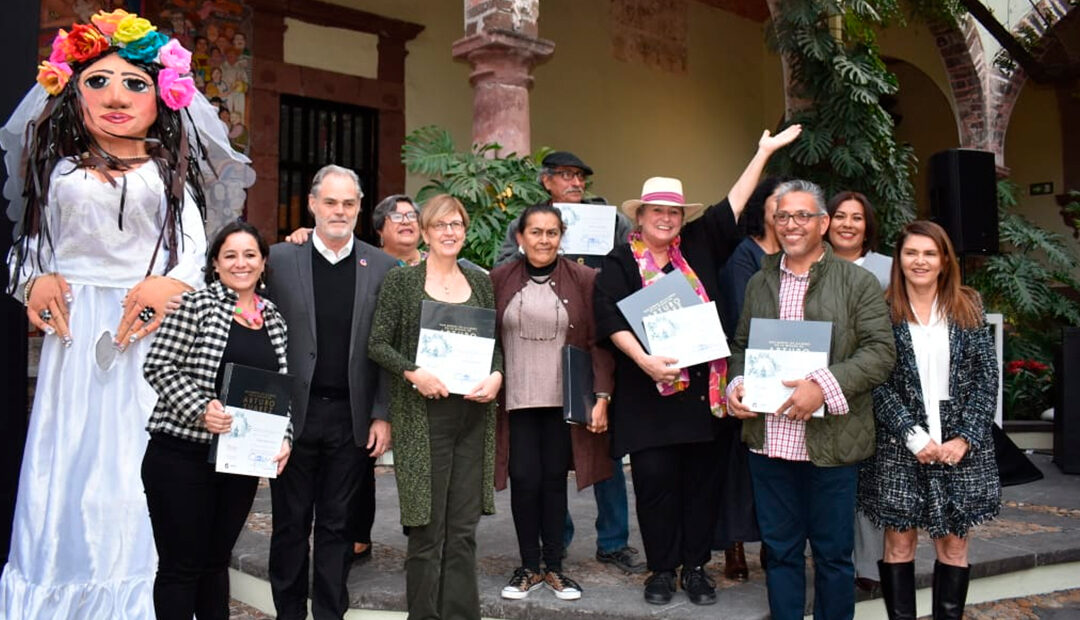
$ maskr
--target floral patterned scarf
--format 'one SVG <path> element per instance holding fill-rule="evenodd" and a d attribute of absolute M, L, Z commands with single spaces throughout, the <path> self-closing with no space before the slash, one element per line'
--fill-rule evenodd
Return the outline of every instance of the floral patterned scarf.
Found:
<path fill-rule="evenodd" d="M 727 364 L 725 358 L 709 362 L 708 392 L 711 414 L 717 417 L 724 417 L 726 413 L 726 400 L 725 396 Z M 647 287 L 665 275 L 647 248 L 640 232 L 636 231 L 629 236 L 630 246 L 642 279 L 642 286 Z M 705 303 L 710 300 L 699 278 L 683 256 L 680 249 L 681 237 L 676 237 L 669 246 L 668 257 L 673 266 L 683 273 L 700 299 Z M 665 397 L 686 389 L 690 383 L 688 368 L 682 368 L 678 378 L 672 383 L 656 382 L 657 390 Z"/>

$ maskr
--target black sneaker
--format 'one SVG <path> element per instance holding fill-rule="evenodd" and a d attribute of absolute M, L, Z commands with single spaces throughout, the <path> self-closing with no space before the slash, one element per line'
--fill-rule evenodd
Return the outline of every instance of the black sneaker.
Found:
<path fill-rule="evenodd" d="M 542 574 L 525 567 L 519 567 L 515 571 L 508 583 L 501 591 L 502 598 L 517 600 L 523 599 L 527 597 L 531 591 L 544 586 L 544 578 Z"/>
<path fill-rule="evenodd" d="M 717 599 L 714 582 L 706 573 L 702 566 L 688 569 L 684 567 L 681 574 L 680 584 L 691 602 L 696 605 L 711 605 L 716 603 Z"/>
<path fill-rule="evenodd" d="M 544 575 L 544 584 L 554 593 L 556 597 L 562 600 L 576 600 L 581 598 L 582 594 L 582 589 L 574 580 L 564 575 L 561 571 L 553 570 L 547 570 Z"/>
<path fill-rule="evenodd" d="M 645 580 L 644 597 L 647 603 L 657 605 L 662 605 L 667 604 L 671 601 L 676 589 L 676 576 L 674 571 L 656 571 Z"/>
<path fill-rule="evenodd" d="M 646 564 L 637 558 L 638 550 L 630 546 L 626 546 L 622 548 L 611 552 L 607 552 L 597 549 L 596 558 L 599 562 L 613 565 L 626 573 L 640 574 L 646 572 Z"/>

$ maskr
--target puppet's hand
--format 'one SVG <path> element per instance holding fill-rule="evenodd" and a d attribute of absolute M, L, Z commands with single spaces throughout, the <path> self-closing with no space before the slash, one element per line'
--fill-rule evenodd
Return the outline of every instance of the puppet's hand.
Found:
<path fill-rule="evenodd" d="M 70 287 L 64 278 L 54 273 L 36 277 L 26 285 L 31 289 L 27 301 L 27 316 L 32 325 L 49 335 L 56 334 L 66 346 L 70 346 L 72 340 L 68 324 L 69 311 L 68 304 L 73 301 Z"/>
<path fill-rule="evenodd" d="M 163 276 L 149 276 L 130 289 L 124 299 L 124 315 L 118 327 L 115 342 L 121 350 L 146 336 L 159 327 L 166 314 L 166 304 L 174 296 L 193 289 L 182 281 Z"/>

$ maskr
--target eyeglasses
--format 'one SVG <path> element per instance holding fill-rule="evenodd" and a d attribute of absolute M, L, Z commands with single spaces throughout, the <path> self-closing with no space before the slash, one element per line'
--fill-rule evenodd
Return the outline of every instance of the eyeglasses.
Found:
<path fill-rule="evenodd" d="M 437 222 L 430 225 L 430 228 L 440 233 L 448 231 L 457 232 L 464 230 L 465 226 L 463 221 L 459 220 L 455 220 L 450 222 Z"/>
<path fill-rule="evenodd" d="M 773 216 L 775 223 L 782 226 L 787 224 L 789 220 L 794 220 L 795 224 L 801 226 L 805 225 L 813 218 L 820 217 L 825 214 L 819 212 L 815 213 L 811 213 L 802 211 L 795 213 L 789 213 L 781 211 L 777 211 Z"/>
<path fill-rule="evenodd" d="M 587 176 L 584 171 L 575 169 L 559 169 L 552 172 L 552 176 L 557 176 L 565 181 L 570 181 L 576 179 L 583 182 L 585 181 Z"/>
<path fill-rule="evenodd" d="M 419 215 L 414 211 L 404 213 L 395 211 L 387 214 L 387 218 L 394 223 L 401 223 L 406 221 L 413 222 L 417 221 Z"/>

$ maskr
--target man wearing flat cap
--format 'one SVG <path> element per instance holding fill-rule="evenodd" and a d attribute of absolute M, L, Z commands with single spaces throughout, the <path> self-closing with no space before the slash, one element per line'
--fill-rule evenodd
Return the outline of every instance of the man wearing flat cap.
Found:
<path fill-rule="evenodd" d="M 613 459 L 613 477 L 593 484 L 598 514 L 596 521 L 597 537 L 597 560 L 614 566 L 628 573 L 643 573 L 646 565 L 638 557 L 639 551 L 628 545 L 629 531 L 629 518 L 625 476 L 621 459 Z M 548 204 L 565 203 L 607 204 L 603 198 L 584 198 L 586 180 L 594 171 L 578 157 L 567 151 L 553 151 L 542 160 L 540 181 L 551 197 Z M 496 259 L 495 265 L 522 257 L 516 238 L 518 217 L 508 224 L 505 240 Z M 615 246 L 626 243 L 633 224 L 624 214 L 616 212 Z M 570 259 L 597 269 L 603 256 L 565 256 Z M 567 540 L 573 537 L 573 524 L 567 514 Z"/>
<path fill-rule="evenodd" d="M 561 203 L 608 204 L 602 197 L 584 198 L 586 179 L 593 174 L 593 170 L 574 154 L 567 151 L 552 151 L 542 161 L 542 167 L 539 180 L 551 197 L 548 204 Z M 495 261 L 496 266 L 504 262 L 521 257 L 516 238 L 518 219 L 516 218 L 508 225 L 506 236 Z M 617 213 L 614 245 L 626 243 L 633 223 L 621 213 Z M 599 267 L 601 256 L 578 256 L 566 255 L 570 259 L 595 268 Z"/>

